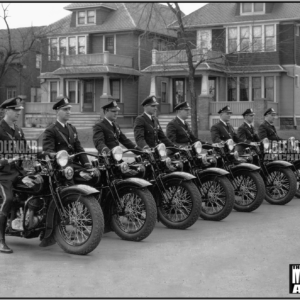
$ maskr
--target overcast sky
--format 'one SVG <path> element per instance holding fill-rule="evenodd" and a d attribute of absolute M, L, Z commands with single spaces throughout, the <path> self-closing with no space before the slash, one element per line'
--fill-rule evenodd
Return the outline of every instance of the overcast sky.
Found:
<path fill-rule="evenodd" d="M 48 25 L 59 20 L 69 14 L 71 12 L 66 10 L 62 9 L 70 3 L 63 2 L 57 3 L 44 3 L 40 1 L 36 3 L 21 3 L 11 2 L 8 9 L 9 20 L 8 20 L 10 28 L 37 26 Z M 180 7 L 185 14 L 188 14 L 196 10 L 205 5 L 205 3 L 188 3 L 179 3 Z M 0 18 L 0 29 L 6 29 L 3 19 Z M 0 5 L 0 16 L 3 16 L 3 11 Z M 10 3 L 5 3 L 1 5 L 4 5 L 5 7 Z"/>

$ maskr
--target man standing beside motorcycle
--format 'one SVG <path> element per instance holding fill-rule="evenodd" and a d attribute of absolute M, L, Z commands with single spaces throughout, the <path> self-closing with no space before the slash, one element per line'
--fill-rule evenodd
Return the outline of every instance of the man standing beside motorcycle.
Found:
<path fill-rule="evenodd" d="M 199 140 L 192 132 L 189 125 L 187 121 L 186 121 L 189 115 L 191 108 L 187 101 L 184 102 L 179 104 L 173 110 L 177 111 L 177 116 L 167 124 L 166 133 L 167 138 L 177 146 L 182 147 L 193 144 Z M 201 141 L 202 145 L 206 143 Z"/>
<path fill-rule="evenodd" d="M 143 149 L 152 148 L 156 146 L 160 143 L 164 143 L 166 147 L 176 147 L 165 135 L 159 123 L 158 119 L 154 116 L 157 110 L 158 103 L 155 96 L 150 96 L 143 100 L 142 105 L 144 108 L 144 113 L 136 118 L 134 124 L 134 134 L 135 140 L 138 146 Z"/>
<path fill-rule="evenodd" d="M 246 143 L 250 144 L 253 142 L 259 142 L 260 140 L 258 136 L 255 132 L 253 125 L 252 125 L 254 117 L 255 114 L 251 108 L 250 108 L 246 110 L 245 110 L 243 114 L 242 114 L 244 118 L 244 123 L 238 128 L 237 135 L 240 141 Z"/>
<path fill-rule="evenodd" d="M 267 138 L 270 140 L 282 140 L 278 135 L 275 126 L 272 124 L 274 124 L 274 120 L 276 115 L 277 114 L 273 108 L 269 108 L 264 114 L 265 118 L 265 121 L 259 126 L 258 131 L 258 135 L 260 139 L 261 140 L 265 138 Z"/>
<path fill-rule="evenodd" d="M 13 183 L 20 174 L 21 176 L 21 171 L 20 167 L 17 162 L 11 164 L 11 159 L 0 159 L 0 193 L 2 200 L 0 211 L 0 252 L 7 253 L 13 253 L 12 249 L 7 246 L 5 242 L 5 233 L 7 222 L 7 217 L 11 210 L 13 202 L 13 195 L 12 188 Z M 1 108 L 5 110 L 5 114 L 4 118 L 0 122 L 0 139 L 2 142 L 7 141 L 25 140 L 23 131 L 15 124 L 19 117 L 23 108 L 24 108 L 21 103 L 22 99 L 18 97 L 15 98 L 12 98 L 5 101 L 0 105 L 0 109 Z"/>
<path fill-rule="evenodd" d="M 99 153 L 106 152 L 106 153 L 121 143 L 123 145 L 128 149 L 136 149 L 141 151 L 142 149 L 135 145 L 131 140 L 127 138 L 125 134 L 121 131 L 120 127 L 116 122 L 118 114 L 119 108 L 116 101 L 112 101 L 112 102 L 102 107 L 104 114 L 104 119 L 100 122 L 95 125 L 93 129 L 93 140 L 95 147 Z"/>
<path fill-rule="evenodd" d="M 212 143 L 219 143 L 223 141 L 227 141 L 229 139 L 233 139 L 234 142 L 238 143 L 239 141 L 238 137 L 234 130 L 234 129 L 230 123 L 229 123 L 232 112 L 229 106 L 226 106 L 217 112 L 220 114 L 220 121 L 216 124 L 211 127 L 211 133 Z"/>

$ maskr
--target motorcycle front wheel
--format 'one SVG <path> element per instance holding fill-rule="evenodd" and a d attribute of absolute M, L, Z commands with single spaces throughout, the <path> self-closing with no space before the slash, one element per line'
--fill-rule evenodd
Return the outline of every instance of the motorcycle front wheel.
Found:
<path fill-rule="evenodd" d="M 200 214 L 201 208 L 201 196 L 199 191 L 195 184 L 191 181 L 182 181 L 182 179 L 172 178 L 165 182 L 164 183 L 165 191 L 163 191 L 165 196 L 164 198 L 160 199 L 160 202 L 158 206 L 158 215 L 159 219 L 166 227 L 174 229 L 185 229 L 191 227 L 197 220 Z M 166 197 L 169 200 L 165 200 Z"/>
<path fill-rule="evenodd" d="M 265 200 L 271 204 L 278 205 L 284 205 L 288 203 L 292 200 L 296 193 L 297 189 L 297 181 L 294 173 L 291 169 L 287 168 L 273 167 L 272 169 L 268 170 L 269 174 L 266 181 L 266 195 Z"/>
<path fill-rule="evenodd" d="M 201 218 L 205 220 L 220 221 L 226 218 L 231 212 L 233 208 L 234 204 L 234 191 L 233 187 L 231 183 L 227 177 L 213 176 L 208 176 L 200 180 L 202 181 L 200 186 L 199 184 L 199 188 L 202 199 L 202 205 L 200 215 Z"/>
<path fill-rule="evenodd" d="M 124 240 L 133 241 L 140 241 L 146 238 L 150 235 L 154 228 L 156 223 L 157 212 L 155 200 L 149 190 L 145 188 L 144 189 L 128 187 L 122 189 L 118 191 L 120 202 L 120 209 L 114 207 L 114 211 L 111 221 L 111 225 L 113 229 L 118 236 Z"/>
<path fill-rule="evenodd" d="M 265 185 L 263 180 L 261 176 L 258 172 L 248 171 L 242 170 L 244 171 L 239 171 L 234 173 L 234 179 L 232 182 L 234 189 L 235 193 L 235 197 L 234 208 L 236 211 L 243 212 L 251 212 L 257 209 L 262 203 L 264 199 L 265 195 Z"/>
<path fill-rule="evenodd" d="M 297 184 L 295 197 L 298 198 L 300 198 L 300 164 L 294 164 L 296 170 L 294 170 L 294 174 L 296 178 Z"/>
<path fill-rule="evenodd" d="M 103 235 L 104 225 L 104 219 L 101 207 L 94 196 L 77 195 L 73 194 L 74 195 L 68 195 L 61 200 L 63 204 L 66 217 L 65 221 L 61 221 L 58 211 L 55 212 L 55 220 L 54 237 L 58 245 L 67 253 L 81 255 L 85 255 L 93 251 L 99 244 Z"/>

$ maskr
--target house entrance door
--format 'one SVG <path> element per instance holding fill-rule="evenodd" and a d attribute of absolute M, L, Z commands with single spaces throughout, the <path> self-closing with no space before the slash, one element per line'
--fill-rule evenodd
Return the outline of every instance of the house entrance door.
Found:
<path fill-rule="evenodd" d="M 178 104 L 184 102 L 185 100 L 185 79 L 183 78 L 177 78 L 173 79 L 173 108 Z"/>
<path fill-rule="evenodd" d="M 212 96 L 212 101 L 216 101 L 216 77 L 209 77 L 209 95 Z"/>
<path fill-rule="evenodd" d="M 83 100 L 82 111 L 85 112 L 94 112 L 94 106 L 95 88 L 95 84 L 94 80 L 87 80 L 85 81 L 84 82 L 84 87 Z"/>

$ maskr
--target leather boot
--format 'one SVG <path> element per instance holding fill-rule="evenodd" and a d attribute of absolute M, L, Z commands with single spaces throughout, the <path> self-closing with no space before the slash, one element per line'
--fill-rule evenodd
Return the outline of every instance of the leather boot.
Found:
<path fill-rule="evenodd" d="M 44 238 L 42 239 L 40 245 L 39 243 L 39 247 L 46 247 L 54 245 L 56 242 L 53 236 L 53 233 L 50 237 L 46 238 Z"/>
<path fill-rule="evenodd" d="M 6 245 L 5 240 L 5 232 L 7 221 L 7 217 L 3 215 L 0 215 L 0 252 L 9 254 L 14 252 Z"/>

